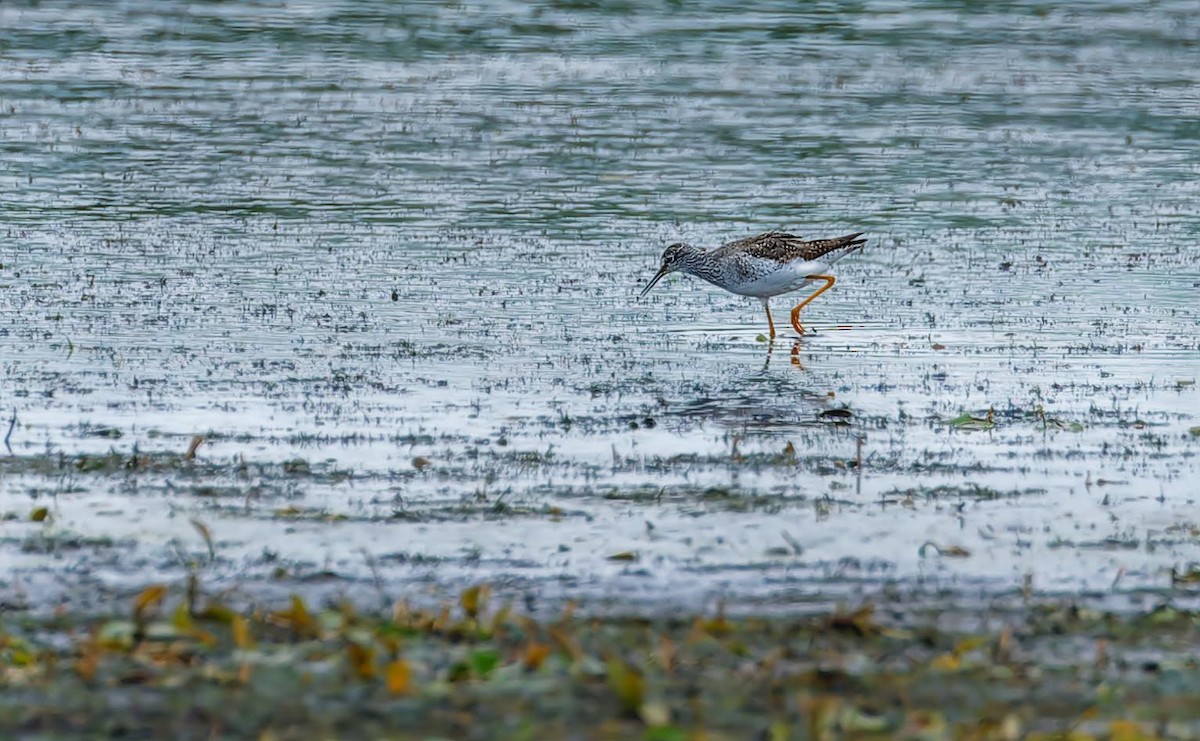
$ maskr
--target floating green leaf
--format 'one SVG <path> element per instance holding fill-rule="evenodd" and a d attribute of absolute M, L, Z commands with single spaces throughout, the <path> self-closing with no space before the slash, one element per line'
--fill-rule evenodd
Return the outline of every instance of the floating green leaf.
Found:
<path fill-rule="evenodd" d="M 482 679 L 486 679 L 496 668 L 500 663 L 500 655 L 496 650 L 489 648 L 475 650 L 468 654 L 468 663 L 473 674 Z"/>
<path fill-rule="evenodd" d="M 990 409 L 988 413 L 985 417 L 974 416 L 968 413 L 964 413 L 948 421 L 948 424 L 957 429 L 964 430 L 989 430 L 994 428 L 994 414 Z"/>

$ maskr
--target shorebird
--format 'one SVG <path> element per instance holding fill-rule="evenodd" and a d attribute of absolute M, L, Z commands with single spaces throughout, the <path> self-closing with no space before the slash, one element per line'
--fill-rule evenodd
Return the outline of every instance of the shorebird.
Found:
<path fill-rule="evenodd" d="M 791 324 L 800 335 L 806 333 L 799 321 L 800 310 L 835 284 L 835 278 L 828 274 L 835 261 L 862 248 L 866 241 L 857 233 L 835 238 L 807 241 L 789 233 L 773 231 L 730 242 L 710 251 L 683 243 L 672 244 L 664 250 L 660 269 L 639 295 L 644 297 L 658 281 L 672 272 L 684 272 L 698 277 L 735 294 L 758 298 L 766 310 L 771 340 L 777 337 L 769 305 L 769 298 L 798 290 L 816 281 L 824 281 L 823 285 L 791 310 Z"/>

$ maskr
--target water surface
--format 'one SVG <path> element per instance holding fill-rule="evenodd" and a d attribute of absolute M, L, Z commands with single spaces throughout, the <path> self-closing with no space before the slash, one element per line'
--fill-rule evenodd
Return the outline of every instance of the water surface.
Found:
<path fill-rule="evenodd" d="M 156 579 L 176 584 L 193 568 L 211 588 L 353 596 L 435 593 L 482 580 L 534 604 L 568 597 L 653 610 L 726 601 L 751 609 L 813 609 L 844 600 L 1009 601 L 1028 593 L 1076 595 L 1120 608 L 1192 598 L 1171 581 L 1200 561 L 1200 519 L 1196 515 L 1200 423 L 1197 218 L 1200 81 L 1191 4 L 945 2 L 691 5 L 417 3 L 7 5 L 0 9 L 0 415 L 14 422 L 0 477 L 0 552 L 10 604 L 42 609 L 64 600 L 104 603 Z M 838 265 L 839 285 L 805 311 L 813 335 L 766 344 L 759 304 L 677 276 L 635 300 L 670 241 L 710 245 L 777 227 L 817 238 L 865 230 L 869 248 Z M 194 435 L 205 438 L 193 461 L 182 459 Z M 211 552 L 192 521 L 212 532 Z"/>

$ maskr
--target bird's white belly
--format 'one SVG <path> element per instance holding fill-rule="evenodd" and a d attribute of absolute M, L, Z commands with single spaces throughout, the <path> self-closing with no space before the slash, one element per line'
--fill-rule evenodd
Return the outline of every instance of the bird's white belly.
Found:
<path fill-rule="evenodd" d="M 829 267 L 827 264 L 815 261 L 788 264 L 728 288 L 736 294 L 763 298 L 774 296 L 798 290 L 811 283 L 807 276 L 828 272 Z"/>

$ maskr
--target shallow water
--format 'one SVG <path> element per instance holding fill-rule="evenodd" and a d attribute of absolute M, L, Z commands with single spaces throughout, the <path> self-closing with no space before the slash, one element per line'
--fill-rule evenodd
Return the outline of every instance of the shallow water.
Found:
<path fill-rule="evenodd" d="M 1133 10 L 1120 3 L 883 3 L 637 8 L 611 4 L 197 4 L 128 2 L 117 8 L 0 7 L 0 206 L 0 416 L 16 415 L 0 480 L 0 549 L 10 606 L 103 602 L 156 579 L 177 583 L 194 567 L 211 588 L 354 596 L 436 593 L 480 580 L 534 604 L 568 597 L 650 609 L 727 600 L 748 609 L 815 609 L 840 600 L 1009 601 L 1024 593 L 1074 594 L 1120 608 L 1195 597 L 1172 587 L 1172 573 L 1200 562 L 1200 435 L 1197 236 L 1199 71 L 1190 2 Z M 636 301 L 669 241 L 711 245 L 775 227 L 817 237 L 865 230 L 869 248 L 838 264 L 839 284 L 804 313 L 815 334 L 766 343 L 759 304 L 676 275 Z M 194 434 L 205 437 L 194 462 L 180 459 Z M 192 521 L 204 522 L 214 540 L 211 553 Z"/>

